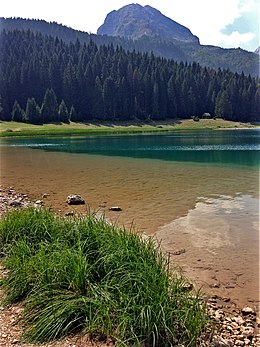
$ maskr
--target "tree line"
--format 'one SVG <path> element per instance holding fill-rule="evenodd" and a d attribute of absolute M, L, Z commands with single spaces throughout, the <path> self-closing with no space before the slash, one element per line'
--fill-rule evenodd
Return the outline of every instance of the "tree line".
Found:
<path fill-rule="evenodd" d="M 259 79 L 220 69 L 216 71 L 210 68 L 202 67 L 196 63 L 180 63 L 164 58 L 156 57 L 152 54 L 125 51 L 122 47 L 110 45 L 102 45 L 98 46 L 92 41 L 83 44 L 78 40 L 74 43 L 66 43 L 59 38 L 23 30 L 4 31 L 0 35 L 0 120 L 13 120 L 39 124 L 51 122 L 123 120 L 162 120 L 180 118 L 200 117 L 204 112 L 208 112 L 215 116 L 237 121 L 255 121 L 260 114 L 259 105 L 260 92 L 259 87 Z"/>

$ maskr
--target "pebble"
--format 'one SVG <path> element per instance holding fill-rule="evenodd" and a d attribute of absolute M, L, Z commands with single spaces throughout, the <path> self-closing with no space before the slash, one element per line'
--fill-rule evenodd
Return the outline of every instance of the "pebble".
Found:
<path fill-rule="evenodd" d="M 10 210 L 10 208 L 25 207 L 29 206 L 28 196 L 25 194 L 17 193 L 13 188 L 9 188 L 5 189 L 1 186 L 0 193 L 0 217 L 8 210 Z"/>
<path fill-rule="evenodd" d="M 242 332 L 243 335 L 247 337 L 253 337 L 254 335 L 254 328 L 251 326 L 248 326 L 244 327 L 244 328 Z"/>
<path fill-rule="evenodd" d="M 14 200 L 9 202 L 9 206 L 18 207 L 20 207 L 22 204 L 23 203 L 19 200 Z"/>
<path fill-rule="evenodd" d="M 215 327 L 215 335 L 211 342 L 208 342 L 202 346 L 249 346 L 260 347 L 260 334 L 256 334 L 257 326 L 260 322 L 260 319 L 256 315 L 255 311 L 251 307 L 246 307 L 240 310 L 232 303 L 233 308 L 231 313 L 230 309 L 228 310 L 224 310 L 231 306 L 227 304 L 231 302 L 226 300 L 226 306 L 223 306 L 223 309 L 220 309 L 219 302 L 224 303 L 226 298 L 222 298 L 215 296 L 210 298 L 207 305 L 207 310 L 208 314 L 212 319 L 214 323 Z"/>
<path fill-rule="evenodd" d="M 187 251 L 183 248 L 172 252 L 171 251 L 171 255 L 180 255 L 186 252 Z"/>
<path fill-rule="evenodd" d="M 113 206 L 108 209 L 111 211 L 122 211 L 122 209 L 118 206 Z"/>
<path fill-rule="evenodd" d="M 244 307 L 241 311 L 243 315 L 246 315 L 251 314 L 255 315 L 255 311 L 250 307 Z"/>

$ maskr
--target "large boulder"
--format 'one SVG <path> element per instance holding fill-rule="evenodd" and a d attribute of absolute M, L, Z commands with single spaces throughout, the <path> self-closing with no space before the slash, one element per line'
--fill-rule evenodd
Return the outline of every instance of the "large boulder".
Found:
<path fill-rule="evenodd" d="M 67 199 L 67 203 L 70 205 L 76 205 L 85 204 L 85 201 L 80 195 L 72 194 L 68 196 Z"/>

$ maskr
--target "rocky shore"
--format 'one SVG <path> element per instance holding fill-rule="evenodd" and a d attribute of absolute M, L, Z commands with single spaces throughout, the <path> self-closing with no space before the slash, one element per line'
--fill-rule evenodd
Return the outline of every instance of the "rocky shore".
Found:
<path fill-rule="evenodd" d="M 224 298 L 214 295 L 208 299 L 207 306 L 208 314 L 212 321 L 212 327 L 205 334 L 205 338 L 199 345 L 203 347 L 210 346 L 249 346 L 260 347 L 260 321 L 258 313 L 251 306 L 240 308 L 231 302 L 230 298 Z M 14 324 L 19 314 L 23 308 L 21 305 L 13 305 L 9 307 L 1 307 L 1 300 L 4 294 L 0 289 L 0 346 L 6 347 L 17 346 L 27 346 L 18 342 L 21 334 L 22 328 Z M 30 206 L 38 206 L 43 203 L 39 200 L 32 203 L 26 194 L 17 193 L 13 187 L 5 188 L 0 186 L 0 219 L 6 211 L 18 208 Z M 80 347 L 83 346 L 94 346 L 98 347 L 109 346 L 113 346 L 112 342 L 90 341 L 88 337 L 74 336 L 45 346 L 61 347 L 70 346 Z M 6 271 L 0 260 L 0 277 L 4 276 Z"/>
<path fill-rule="evenodd" d="M 25 207 L 29 206 L 30 203 L 27 195 L 25 194 L 17 193 L 12 186 L 6 189 L 1 186 L 0 187 L 0 217 L 8 210 L 10 210 L 19 207 Z"/>
<path fill-rule="evenodd" d="M 201 346 L 255 346 L 253 347 L 260 346 L 260 320 L 255 311 L 250 307 L 239 308 L 230 302 L 228 298 L 221 298 L 217 296 L 212 296 L 208 301 L 207 305 L 208 315 L 212 320 L 215 327 L 212 337 L 212 341 L 204 343 Z"/>

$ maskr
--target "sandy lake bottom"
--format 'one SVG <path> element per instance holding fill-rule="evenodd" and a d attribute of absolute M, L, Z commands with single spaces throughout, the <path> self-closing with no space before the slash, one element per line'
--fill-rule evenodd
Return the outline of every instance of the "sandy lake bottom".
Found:
<path fill-rule="evenodd" d="M 163 249 L 171 255 L 172 266 L 181 267 L 183 273 L 196 282 L 196 286 L 212 293 L 230 298 L 240 306 L 244 305 L 259 306 L 259 171 L 255 168 L 214 165 L 174 162 L 152 159 L 142 159 L 83 154 L 49 152 L 42 150 L 19 147 L 9 147 L 1 146 L 1 184 L 6 187 L 12 186 L 19 192 L 27 194 L 31 200 L 44 200 L 44 204 L 63 214 L 72 210 L 83 213 L 94 210 L 105 213 L 106 218 L 118 224 L 156 237 L 161 243 Z M 72 207 L 67 205 L 66 198 L 70 194 L 80 194 L 87 202 L 85 206 Z M 121 206 L 122 212 L 109 211 L 110 206 Z M 46 198 L 42 198 L 42 194 L 47 194 Z M 180 255 L 173 255 L 180 250 Z"/>

